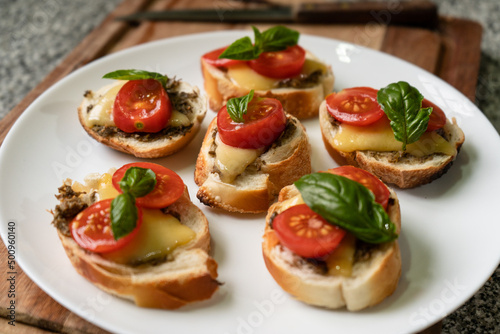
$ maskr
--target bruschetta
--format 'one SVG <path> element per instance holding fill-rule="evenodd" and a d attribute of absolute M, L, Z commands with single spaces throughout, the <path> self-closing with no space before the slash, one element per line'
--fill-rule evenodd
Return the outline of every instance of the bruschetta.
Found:
<path fill-rule="evenodd" d="M 422 96 L 416 89 L 405 82 L 397 82 L 379 90 L 368 87 L 357 87 L 345 89 L 337 93 L 329 94 L 321 105 L 319 120 L 324 144 L 331 156 L 341 165 L 347 164 L 359 167 L 373 173 L 386 183 L 393 184 L 400 188 L 411 188 L 428 183 L 442 176 L 451 166 L 455 160 L 465 139 L 464 134 L 454 118 L 448 120 L 442 109 Z"/>
<path fill-rule="evenodd" d="M 326 95 L 333 91 L 334 77 L 331 67 L 322 62 L 311 53 L 305 50 L 297 44 L 300 33 L 282 26 L 276 26 L 260 33 L 254 26 L 255 40 L 253 45 L 249 37 L 242 38 L 227 46 L 208 52 L 201 57 L 201 64 L 204 81 L 204 87 L 207 94 L 210 108 L 217 111 L 231 98 L 246 95 L 250 90 L 254 90 L 256 96 L 267 97 L 278 99 L 288 113 L 300 119 L 310 118 L 318 115 L 319 106 Z"/>
<path fill-rule="evenodd" d="M 294 184 L 283 188 L 276 203 L 271 206 L 266 217 L 266 224 L 262 245 L 263 255 L 267 269 L 278 284 L 287 292 L 300 301 L 312 305 L 332 309 L 345 308 L 350 311 L 356 311 L 378 304 L 393 293 L 397 287 L 401 273 L 401 255 L 397 239 L 400 233 L 401 221 L 399 202 L 395 192 L 385 186 L 378 178 L 367 172 L 352 166 L 342 166 L 325 172 L 306 175 Z"/>
<path fill-rule="evenodd" d="M 310 146 L 305 129 L 298 119 L 285 113 L 279 100 L 270 98 L 254 97 L 252 90 L 248 95 L 230 100 L 226 106 L 222 107 L 218 114 L 209 125 L 196 162 L 195 181 L 199 188 L 196 196 L 206 205 L 233 212 L 243 212 L 252 213 L 265 212 L 283 187 L 292 183 L 303 175 L 310 173 L 311 169 Z M 238 114 L 236 110 L 243 106 L 245 111 Z"/>
<path fill-rule="evenodd" d="M 205 98 L 201 95 L 198 88 L 175 78 L 169 78 L 158 73 L 138 70 L 120 70 L 105 74 L 104 78 L 115 79 L 115 82 L 105 86 L 96 91 L 89 90 L 85 91 L 83 100 L 78 109 L 79 121 L 87 133 L 96 140 L 116 150 L 142 158 L 157 158 L 170 155 L 178 151 L 188 144 L 198 132 L 207 110 Z"/>
<path fill-rule="evenodd" d="M 210 298 L 218 288 L 216 261 L 209 255 L 210 245 L 209 223 L 203 213 L 191 202 L 187 189 L 182 180 L 175 172 L 157 164 L 142 162 L 127 164 L 115 171 L 102 174 L 90 174 L 83 183 L 66 180 L 60 188 L 57 197 L 60 202 L 53 211 L 53 224 L 57 229 L 58 236 L 67 255 L 77 272 L 102 290 L 133 302 L 141 307 L 175 309 L 188 304 Z"/>

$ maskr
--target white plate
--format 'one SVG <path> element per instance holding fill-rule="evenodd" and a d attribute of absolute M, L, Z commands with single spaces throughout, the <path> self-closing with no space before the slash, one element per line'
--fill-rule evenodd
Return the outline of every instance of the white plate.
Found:
<path fill-rule="evenodd" d="M 469 100 L 443 81 L 412 65 L 382 53 L 334 40 L 302 35 L 300 43 L 333 67 L 336 78 L 335 90 L 360 85 L 378 88 L 399 80 L 409 81 L 425 96 L 442 107 L 449 117 L 455 117 L 467 136 L 462 151 L 449 172 L 433 183 L 411 190 L 398 191 L 402 212 L 402 231 L 400 241 L 403 263 L 401 280 L 395 293 L 378 306 L 362 312 L 331 311 L 308 306 L 297 301 L 282 292 L 265 268 L 260 247 L 265 215 L 233 215 L 209 209 L 198 203 L 195 195 L 197 188 L 193 180 L 194 162 L 208 123 L 215 114 L 209 110 L 202 130 L 187 148 L 174 156 L 156 160 L 176 171 L 183 177 L 196 204 L 202 208 L 211 224 L 215 258 L 219 264 L 219 278 L 224 284 L 212 300 L 172 311 L 137 308 L 131 303 L 108 295 L 93 286 L 74 271 L 59 242 L 48 211 L 57 203 L 54 195 L 65 177 L 80 180 L 89 172 L 103 172 L 136 159 L 98 144 L 83 132 L 76 117 L 76 110 L 86 89 L 96 89 L 110 81 L 100 77 L 111 70 L 134 68 L 162 72 L 203 87 L 199 58 L 204 52 L 225 45 L 249 32 L 231 31 L 186 36 L 141 45 L 98 60 L 73 73 L 50 88 L 26 110 L 9 133 L 0 151 L 0 214 L 2 239 L 7 241 L 9 221 L 15 224 L 16 259 L 28 276 L 58 302 L 87 320 L 110 331 L 124 333 L 304 333 L 312 331 L 316 333 L 402 333 L 418 331 L 438 321 L 461 305 L 479 289 L 498 265 L 500 256 L 498 201 L 500 155 L 490 152 L 500 152 L 500 138 L 490 123 Z M 313 147 L 313 171 L 337 166 L 325 151 L 316 119 L 305 122 Z"/>

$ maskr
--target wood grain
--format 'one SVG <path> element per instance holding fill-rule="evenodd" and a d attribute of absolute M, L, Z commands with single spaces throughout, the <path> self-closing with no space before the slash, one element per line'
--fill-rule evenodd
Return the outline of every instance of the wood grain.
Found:
<path fill-rule="evenodd" d="M 472 101 L 475 101 L 481 54 L 481 44 L 482 26 L 478 23 L 470 20 L 451 18 L 444 18 L 440 21 L 439 30 L 442 43 L 441 42 L 442 51 L 435 74 L 456 88 Z"/>
<path fill-rule="evenodd" d="M 390 26 L 387 30 L 381 50 L 392 55 L 410 62 L 434 74 L 439 63 L 440 49 L 441 49 L 440 36 L 438 32 L 424 29 L 399 27 Z"/>
<path fill-rule="evenodd" d="M 223 1 L 208 2 L 203 0 L 184 1 L 152 0 L 126 0 L 119 6 L 90 34 L 34 89 L 0 122 L 0 144 L 14 122 L 31 103 L 50 86 L 76 69 L 101 56 L 154 40 L 200 32 L 235 29 L 250 29 L 249 25 L 224 23 L 223 16 L 225 11 L 236 7 L 235 2 Z M 480 60 L 481 25 L 471 21 L 451 18 L 441 18 L 438 30 L 392 26 L 387 27 L 374 21 L 361 25 L 290 25 L 302 33 L 333 38 L 383 51 L 410 62 L 441 77 L 472 100 L 474 100 Z M 32 282 L 19 268 L 16 277 L 18 296 L 16 303 L 16 318 L 18 325 L 16 333 L 43 333 L 52 332 L 89 333 L 101 334 L 106 332 L 72 313 L 53 300 Z M 114 21 L 115 17 L 134 12 L 140 9 L 200 8 L 210 6 L 221 13 L 221 23 L 143 22 L 138 27 Z M 0 315 L 4 318 L 8 317 L 7 307 L 10 301 L 5 293 L 0 295 Z M 6 268 L 7 253 L 3 243 L 0 247 L 0 266 Z M 3 319 L 0 323 L 0 332 L 13 333 L 11 326 Z M 440 333 L 440 322 L 422 333 L 429 334 Z M 0 291 L 8 291 L 8 283 L 4 277 L 0 279 Z M 270 25 L 257 25 L 262 29 Z M 24 326 L 23 323 L 34 326 Z"/>

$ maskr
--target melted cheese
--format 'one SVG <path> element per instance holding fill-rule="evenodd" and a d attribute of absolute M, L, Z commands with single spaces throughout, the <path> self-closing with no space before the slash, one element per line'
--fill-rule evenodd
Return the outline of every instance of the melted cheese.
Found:
<path fill-rule="evenodd" d="M 179 220 L 169 214 L 164 214 L 159 210 L 143 209 L 143 223 L 138 233 L 132 241 L 119 250 L 107 253 L 101 255 L 107 259 L 122 264 L 139 264 L 158 259 L 162 259 L 172 252 L 176 247 L 186 244 L 195 237 L 195 232 L 188 227 L 181 224 Z"/>
<path fill-rule="evenodd" d="M 349 277 L 352 273 L 352 269 L 354 261 L 354 256 L 356 248 L 356 239 L 353 234 L 347 233 L 335 250 L 325 259 L 328 269 L 328 275 L 336 276 L 339 275 Z"/>
<path fill-rule="evenodd" d="M 259 74 L 253 70 L 246 64 L 241 64 L 229 67 L 227 73 L 228 77 L 237 85 L 248 90 L 254 89 L 255 90 L 269 90 L 277 87 L 281 79 L 270 78 Z M 318 61 L 308 58 L 306 58 L 301 74 L 307 75 L 317 70 L 321 70 L 323 74 L 326 73 L 327 69 L 325 65 Z"/>
<path fill-rule="evenodd" d="M 113 119 L 113 107 L 116 96 L 121 88 L 127 81 L 116 81 L 115 83 L 104 87 L 97 91 L 93 95 L 83 107 L 92 106 L 89 112 L 83 112 L 83 119 L 84 123 L 88 128 L 96 125 L 109 126 L 115 126 Z M 172 109 L 172 113 L 167 126 L 177 127 L 184 126 L 189 126 L 191 123 L 190 119 L 186 115 L 181 113 L 175 109 Z"/>
<path fill-rule="evenodd" d="M 245 149 L 233 147 L 225 144 L 220 140 L 220 136 L 218 134 L 215 139 L 216 147 L 215 155 L 216 157 L 216 165 L 220 172 L 220 177 L 223 182 L 228 183 L 232 183 L 237 176 L 244 172 L 245 169 L 258 158 L 264 149 Z"/>
<path fill-rule="evenodd" d="M 247 65 L 245 63 L 229 67 L 227 73 L 228 77 L 237 85 L 248 90 L 267 90 L 275 88 L 276 83 L 277 84 L 278 80 L 266 77 L 261 75 L 254 71 Z"/>
<path fill-rule="evenodd" d="M 338 150 L 344 152 L 352 152 L 358 150 L 369 150 L 381 152 L 392 151 L 400 151 L 402 148 L 402 143 L 396 140 L 387 118 L 383 117 L 382 119 L 370 125 L 361 127 L 344 124 L 340 124 L 339 129 L 333 140 L 333 147 Z M 436 153 L 442 153 L 448 155 L 456 155 L 456 149 L 447 141 L 441 136 L 435 132 L 425 132 L 417 142 L 407 145 L 407 152 L 415 156 L 420 157 Z"/>
<path fill-rule="evenodd" d="M 92 108 L 90 110 L 86 115 L 84 120 L 87 127 L 91 127 L 96 125 L 111 126 L 115 125 L 112 119 L 112 112 L 115 99 L 118 92 L 121 88 L 127 81 L 118 81 L 113 84 L 105 86 L 97 92 L 92 94 L 94 95 L 90 102 Z M 85 115 L 85 109 L 84 112 Z"/>

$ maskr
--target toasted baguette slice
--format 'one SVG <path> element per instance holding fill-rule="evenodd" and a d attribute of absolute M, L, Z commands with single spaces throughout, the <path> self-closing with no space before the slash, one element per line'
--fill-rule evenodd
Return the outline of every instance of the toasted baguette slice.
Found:
<path fill-rule="evenodd" d="M 318 109 L 323 99 L 332 91 L 334 83 L 334 76 L 331 67 L 327 66 L 327 72 L 321 75 L 317 84 L 311 87 L 305 88 L 277 88 L 269 90 L 255 90 L 255 96 L 268 97 L 278 99 L 282 104 L 284 109 L 289 113 L 299 119 L 304 119 L 313 117 L 318 115 Z M 229 78 L 226 72 L 216 67 L 209 64 L 201 58 L 201 66 L 204 79 L 204 89 L 208 96 L 209 104 L 210 108 L 215 111 L 219 111 L 221 107 L 225 105 L 230 98 L 243 96 L 249 93 L 248 89 L 239 86 Z"/>
<path fill-rule="evenodd" d="M 141 158 L 156 158 L 168 156 L 180 150 L 192 140 L 199 130 L 207 111 L 206 100 L 200 93 L 198 88 L 182 81 L 173 81 L 175 82 L 170 89 L 169 95 L 175 109 L 179 109 L 181 104 L 184 110 L 183 114 L 188 117 L 190 125 L 186 126 L 176 126 L 168 127 L 165 131 L 153 134 L 141 133 L 128 134 L 120 130 L 116 127 L 89 125 L 88 119 L 90 110 L 98 103 L 100 99 L 113 85 L 107 85 L 95 92 L 87 91 L 81 104 L 78 108 L 78 114 L 80 122 L 87 133 L 97 141 L 114 149 Z M 179 96 L 189 94 L 193 96 L 185 100 L 179 99 L 178 106 L 171 96 L 172 92 Z M 111 109 L 112 102 L 108 105 Z"/>
<path fill-rule="evenodd" d="M 263 238 L 262 249 L 266 267 L 275 280 L 284 290 L 292 295 L 297 299 L 308 304 L 333 309 L 345 307 L 351 311 L 357 311 L 378 304 L 395 291 L 401 274 L 401 258 L 398 240 L 373 246 L 366 249 L 361 248 L 359 242 L 356 251 L 355 260 L 350 277 L 327 275 L 316 269 L 312 264 L 280 244 L 278 237 L 270 224 L 272 217 L 294 205 L 293 198 L 297 198 L 300 194 L 295 186 L 291 185 L 286 187 L 280 192 L 279 201 L 271 206 L 266 217 L 266 226 Z M 400 209 L 398 199 L 394 191 L 391 190 L 388 211 L 389 217 L 397 227 L 397 232 L 399 235 L 401 224 Z"/>
<path fill-rule="evenodd" d="M 399 157 L 401 152 L 382 152 L 363 150 L 365 151 L 344 152 L 336 150 L 333 146 L 334 138 L 339 128 L 337 124 L 332 119 L 327 110 L 325 100 L 321 105 L 319 118 L 323 141 L 326 148 L 329 153 L 336 162 L 342 165 L 347 164 L 361 168 L 370 172 L 379 177 L 383 182 L 393 184 L 401 188 L 410 188 L 429 183 L 438 178 L 448 171 L 456 158 L 465 139 L 464 134 L 457 124 L 455 119 L 448 120 L 443 128 L 444 137 L 452 146 L 456 148 L 456 154 L 452 156 L 438 153 L 420 158 L 410 155 Z"/>
<path fill-rule="evenodd" d="M 193 302 L 209 299 L 218 288 L 219 284 L 217 280 L 217 263 L 208 253 L 210 246 L 210 236 L 207 219 L 204 215 L 191 201 L 186 187 L 183 196 L 168 208 L 168 212 L 180 217 L 181 223 L 192 229 L 196 235 L 189 243 L 178 247 L 170 254 L 166 260 L 159 263 L 149 263 L 138 266 L 132 266 L 113 262 L 97 254 L 85 250 L 78 245 L 67 231 L 60 219 L 70 219 L 78 212 L 74 212 L 68 218 L 64 213 L 71 206 L 61 202 L 53 214 L 55 218 L 54 223 L 58 229 L 58 235 L 69 259 L 77 272 L 102 290 L 122 298 L 130 300 L 142 307 L 168 309 L 175 309 Z M 83 202 L 89 205 L 94 201 L 93 196 L 89 194 L 78 195 Z M 63 188 L 65 193 L 71 193 L 71 180 L 66 180 Z"/>
<path fill-rule="evenodd" d="M 302 176 L 311 173 L 310 146 L 304 126 L 294 117 L 288 114 L 287 119 L 287 126 L 281 138 L 257 159 L 257 164 L 253 164 L 235 179 L 233 183 L 224 183 L 216 169 L 216 158 L 214 152 L 215 138 L 217 134 L 217 117 L 210 123 L 197 159 L 195 173 L 195 181 L 199 188 L 197 195 L 201 202 L 209 206 L 223 209 L 231 212 L 252 213 L 265 212 L 284 186 L 291 184 Z"/>

